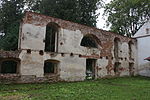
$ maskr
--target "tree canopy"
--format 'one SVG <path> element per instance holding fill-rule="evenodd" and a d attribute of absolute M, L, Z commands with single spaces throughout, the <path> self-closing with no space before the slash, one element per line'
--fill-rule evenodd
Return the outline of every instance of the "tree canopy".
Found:
<path fill-rule="evenodd" d="M 105 8 L 105 12 L 104 15 L 108 15 L 107 26 L 111 25 L 110 26 L 111 30 L 112 31 L 116 32 L 122 35 L 125 35 L 130 37 L 134 35 L 138 30 L 146 21 L 150 19 L 150 1 L 148 0 L 112 0 L 110 3 L 106 4 Z"/>
<path fill-rule="evenodd" d="M 96 18 L 98 17 L 96 13 L 96 10 L 101 6 L 102 2 L 102 0 L 43 0 L 36 2 L 36 3 L 33 8 L 33 10 L 46 15 L 55 17 L 75 22 L 82 24 L 89 25 L 87 26 L 92 26 L 96 27 Z"/>
<path fill-rule="evenodd" d="M 20 19 L 22 18 L 24 6 L 25 4 L 24 0 L 1 0 L 0 11 L 0 32 L 2 32 L 6 34 L 3 36 L 1 36 L 0 41 L 0 49 L 9 50 L 13 50 L 17 49 L 17 43 L 18 39 L 19 27 Z"/>

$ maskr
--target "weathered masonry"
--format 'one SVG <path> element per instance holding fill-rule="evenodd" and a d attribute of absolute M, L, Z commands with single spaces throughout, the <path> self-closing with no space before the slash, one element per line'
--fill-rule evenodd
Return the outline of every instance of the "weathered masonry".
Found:
<path fill-rule="evenodd" d="M 31 12 L 26 12 L 25 16 L 20 26 L 19 41 L 18 51 L 10 51 L 12 52 L 2 51 L 0 53 L 0 82 L 8 82 L 25 83 L 36 82 L 67 81 L 82 81 L 88 78 L 96 79 L 97 78 L 107 77 L 122 76 L 126 76 L 135 75 L 136 73 L 137 60 L 136 59 L 136 40 L 131 38 L 126 37 L 110 32 L 99 29 L 82 25 L 68 21 L 63 20 L 43 15 Z"/>

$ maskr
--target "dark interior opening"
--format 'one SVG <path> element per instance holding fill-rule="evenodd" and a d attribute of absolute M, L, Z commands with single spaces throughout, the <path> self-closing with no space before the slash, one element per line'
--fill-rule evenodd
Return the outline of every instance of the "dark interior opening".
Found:
<path fill-rule="evenodd" d="M 86 59 L 86 79 L 94 79 L 95 77 L 95 70 L 96 60 L 94 59 Z"/>
<path fill-rule="evenodd" d="M 45 61 L 44 66 L 44 73 L 47 74 L 51 74 L 49 73 L 56 74 L 57 72 L 58 62 L 49 61 Z"/>
<path fill-rule="evenodd" d="M 118 56 L 119 50 L 119 45 L 120 39 L 119 38 L 115 38 L 114 41 L 114 56 L 117 60 L 119 56 L 119 54 Z"/>
<path fill-rule="evenodd" d="M 85 35 L 87 36 L 84 36 L 82 40 L 80 45 L 86 47 L 98 48 L 98 46 L 95 39 L 94 40 L 93 36 L 89 35 Z"/>
<path fill-rule="evenodd" d="M 17 73 L 17 62 L 13 61 L 9 60 L 11 61 L 3 61 L 1 64 L 1 68 L 0 66 L 1 70 L 0 68 L 0 73 L 4 74 L 13 73 Z"/>
<path fill-rule="evenodd" d="M 45 51 L 48 52 L 56 52 L 57 50 L 57 42 L 58 30 L 58 26 L 53 23 L 51 23 L 47 25 L 46 29 L 45 42 Z"/>
<path fill-rule="evenodd" d="M 131 60 L 132 56 L 132 52 L 133 52 L 132 48 L 133 42 L 131 41 L 128 43 L 129 47 L 129 57 Z"/>
<path fill-rule="evenodd" d="M 119 70 L 120 64 L 121 63 L 115 62 L 114 66 L 114 70 L 115 74 L 119 74 Z"/>

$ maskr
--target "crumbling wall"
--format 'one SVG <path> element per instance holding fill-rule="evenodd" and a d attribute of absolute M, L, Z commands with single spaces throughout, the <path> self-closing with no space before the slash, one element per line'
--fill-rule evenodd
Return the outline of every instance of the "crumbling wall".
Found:
<path fill-rule="evenodd" d="M 32 50 L 31 53 L 27 53 L 27 50 L 22 50 L 22 51 L 19 57 L 20 57 L 21 61 L 21 66 L 20 71 L 21 75 L 35 75 L 37 77 L 43 77 L 44 71 L 43 72 L 44 68 L 43 70 L 44 62 L 43 56 L 40 55 L 39 52 L 35 51 Z"/>
<path fill-rule="evenodd" d="M 70 81 L 75 81 L 84 80 L 85 76 L 85 60 L 83 58 L 79 58 L 79 56 L 77 55 L 70 55 L 70 53 L 45 53 L 42 55 L 39 54 L 39 51 L 31 51 L 31 54 L 27 54 L 26 50 L 23 50 L 20 56 L 21 60 L 21 75 L 40 77 L 45 77 L 44 74 L 44 61 L 49 60 L 56 60 L 60 62 L 58 68 L 58 73 L 55 74 L 55 76 L 57 76 L 63 80 Z"/>
<path fill-rule="evenodd" d="M 18 58 L 21 51 L 0 51 L 0 59 L 9 58 Z"/>
<path fill-rule="evenodd" d="M 81 81 L 86 79 L 86 59 L 92 59 L 96 61 L 94 68 L 94 73 L 95 78 L 98 78 L 110 76 L 110 77 L 117 76 L 121 76 L 130 75 L 129 68 L 130 63 L 134 64 L 134 68 L 136 69 L 136 53 L 133 52 L 136 52 L 136 40 L 131 38 L 125 37 L 111 32 L 98 29 L 91 27 L 86 26 L 55 18 L 31 12 L 27 12 L 25 16 L 21 25 L 19 38 L 19 48 L 21 52 L 18 57 L 21 61 L 20 62 L 20 77 L 19 82 L 32 82 L 57 81 Z M 58 34 L 56 48 L 57 46 L 57 51 L 53 52 L 44 52 L 45 41 L 46 27 L 48 23 L 55 23 L 58 27 Z M 57 74 L 49 74 L 48 76 L 44 74 L 44 60 L 54 60 L 59 61 L 58 70 Z M 81 42 L 84 36 L 91 35 L 96 42 L 98 46 L 94 48 L 90 47 L 81 46 Z M 119 38 L 118 57 L 115 57 L 114 48 L 115 50 L 114 41 L 115 38 Z M 129 52 L 129 44 L 128 46 L 129 41 L 133 41 L 132 49 L 132 57 L 130 57 Z M 114 66 L 116 63 L 119 64 L 118 70 L 117 74 L 114 70 Z"/>
<path fill-rule="evenodd" d="M 60 65 L 62 69 L 60 70 L 65 70 L 67 71 L 59 76 L 63 75 L 70 76 L 70 79 L 74 80 L 77 78 L 72 78 L 72 76 L 75 76 L 77 72 L 80 78 L 81 75 L 86 76 L 83 74 L 85 70 L 85 61 L 90 58 L 93 59 L 97 59 L 97 62 L 95 67 L 96 69 L 96 76 L 99 77 L 103 77 L 109 75 L 113 76 L 115 75 L 114 70 L 114 65 L 117 61 L 120 65 L 120 67 L 118 68 L 120 76 L 129 75 L 129 63 L 136 63 L 134 59 L 130 59 L 128 42 L 131 41 L 134 43 L 136 42 L 135 40 L 130 38 L 115 34 L 115 33 L 110 32 L 90 27 L 67 21 L 38 14 L 29 12 L 27 12 L 23 22 L 22 32 L 20 33 L 22 37 L 21 38 L 22 40 L 21 49 L 29 49 L 33 50 L 36 49 L 37 51 L 42 50 L 44 50 L 43 44 L 44 45 L 43 39 L 44 41 L 45 37 L 46 24 L 51 23 L 56 23 L 59 27 L 58 39 L 58 43 L 57 48 L 58 46 L 58 52 L 55 53 L 64 55 L 66 54 L 71 55 L 73 56 L 68 56 L 64 58 L 68 60 L 62 60 L 58 59 L 56 60 L 60 60 L 61 63 L 69 63 L 66 65 L 60 64 Z M 81 42 L 83 37 L 88 34 L 90 34 L 95 36 L 97 38 L 95 38 L 98 42 L 98 48 L 92 48 L 84 47 L 80 45 Z M 114 54 L 114 39 L 118 38 L 120 41 L 118 49 L 118 57 L 116 58 Z M 28 40 L 29 37 L 29 39 L 33 36 L 26 36 L 29 34 L 27 33 L 39 34 L 40 38 L 40 39 L 34 37 L 34 38 L 29 41 Z M 76 64 L 81 58 L 84 59 L 81 63 L 80 61 L 80 67 L 71 67 L 68 71 L 69 66 L 77 66 Z M 69 60 L 73 58 L 74 54 L 76 58 L 74 62 Z M 78 68 L 81 70 L 83 69 L 84 70 L 79 73 Z M 42 76 L 42 70 L 39 71 L 41 71 L 39 76 Z M 23 37 L 27 37 L 26 41 Z M 37 44 L 37 43 L 41 45 L 34 45 L 32 44 Z M 133 52 L 136 52 L 136 49 L 134 49 Z M 132 58 L 134 55 L 136 55 L 132 53 Z M 36 54 L 36 56 L 41 56 L 37 54 Z M 40 67 L 42 64 L 41 62 L 41 65 L 39 64 Z M 40 58 L 44 59 L 44 57 Z M 28 46 L 29 48 L 25 47 Z M 39 57 L 35 57 L 38 58 L 39 60 Z M 74 69 L 74 71 L 71 70 Z M 29 27 L 26 26 L 31 26 Z M 27 45 L 32 45 L 30 46 Z"/>
<path fill-rule="evenodd" d="M 20 62 L 19 55 L 21 51 L 0 51 L 0 83 L 5 83 L 16 82 L 16 79 L 17 81 L 20 77 L 19 70 L 20 66 Z M 4 62 L 5 61 L 13 61 L 17 62 L 17 67 L 16 65 L 17 69 L 16 73 L 6 73 L 8 74 L 4 73 L 1 73 L 2 69 L 1 71 L 2 66 L 2 62 Z"/>

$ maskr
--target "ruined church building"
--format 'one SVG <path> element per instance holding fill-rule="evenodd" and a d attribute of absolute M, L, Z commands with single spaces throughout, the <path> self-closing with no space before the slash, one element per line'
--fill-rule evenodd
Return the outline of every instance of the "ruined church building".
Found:
<path fill-rule="evenodd" d="M 131 38 L 127 37 L 111 32 L 75 23 L 47 16 L 31 12 L 26 12 L 25 16 L 22 21 L 20 27 L 18 47 L 18 51 L 0 51 L 0 82 L 28 83 L 41 82 L 45 82 L 68 81 L 82 81 L 88 78 L 94 79 L 108 77 L 115 77 L 136 75 L 137 71 L 137 54 L 136 39 Z M 7 66 L 8 61 L 12 66 Z"/>

